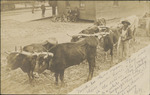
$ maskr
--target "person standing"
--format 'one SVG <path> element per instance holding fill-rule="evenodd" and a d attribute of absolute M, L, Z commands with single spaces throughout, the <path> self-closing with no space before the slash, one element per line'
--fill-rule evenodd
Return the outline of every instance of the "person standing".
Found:
<path fill-rule="evenodd" d="M 42 13 L 42 17 L 45 17 L 45 12 L 46 8 L 44 3 L 42 3 L 41 7 Z"/>
<path fill-rule="evenodd" d="M 35 2 L 33 0 L 32 5 L 32 13 L 34 13 L 35 6 Z"/>
<path fill-rule="evenodd" d="M 53 1 L 49 1 L 49 4 L 52 8 L 52 16 L 55 16 L 56 14 L 57 1 L 55 0 Z"/>
<path fill-rule="evenodd" d="M 119 44 L 120 52 L 121 56 L 120 54 L 121 60 L 124 58 L 128 58 L 129 56 L 129 40 L 132 39 L 132 32 L 129 26 L 130 24 L 130 22 L 126 20 L 125 20 L 123 21 L 122 22 L 123 26 L 120 30 L 121 34 L 120 38 L 118 42 Z"/>

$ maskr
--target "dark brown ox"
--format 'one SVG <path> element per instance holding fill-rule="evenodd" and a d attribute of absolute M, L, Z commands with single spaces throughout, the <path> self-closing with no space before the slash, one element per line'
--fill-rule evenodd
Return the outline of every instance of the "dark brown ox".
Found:
<path fill-rule="evenodd" d="M 111 61 L 112 64 L 113 62 L 113 58 L 114 54 L 113 51 L 115 46 L 117 50 L 117 54 L 118 52 L 118 47 L 117 49 L 118 43 L 118 42 L 120 35 L 119 29 L 121 28 L 117 27 L 114 27 L 112 28 L 106 28 L 105 32 L 108 32 L 108 34 L 102 36 L 100 40 L 100 44 L 103 48 L 105 52 L 105 61 L 107 58 L 107 53 L 110 49 Z"/>
<path fill-rule="evenodd" d="M 28 45 L 23 47 L 23 51 L 30 52 L 30 53 L 37 52 L 46 52 L 50 50 L 52 48 L 57 44 L 58 44 L 58 41 L 55 39 L 54 38 L 52 43 L 52 41 L 46 41 L 42 43 L 36 43 Z"/>
<path fill-rule="evenodd" d="M 40 74 L 40 72 L 41 74 L 44 70 L 49 69 L 49 65 L 52 60 L 51 60 L 53 56 L 53 53 L 47 52 L 44 52 L 40 53 L 35 53 L 38 55 L 36 61 L 37 62 L 36 65 L 37 63 L 36 70 L 35 71 Z"/>
<path fill-rule="evenodd" d="M 117 49 L 118 40 L 120 35 L 119 29 L 120 31 L 120 27 L 110 27 L 112 28 L 106 27 L 101 27 L 100 31 L 99 29 L 99 34 L 101 35 L 101 36 L 99 40 L 100 40 L 99 43 L 100 41 L 99 45 L 102 46 L 105 52 L 105 61 L 107 58 L 107 53 L 110 49 L 111 60 L 111 63 L 113 63 L 113 50 L 115 45 Z M 72 37 L 71 41 L 74 42 L 78 41 L 79 40 L 84 37 L 87 37 L 85 36 L 81 36 L 79 35 L 75 36 L 77 35 L 73 36 Z M 93 34 L 91 33 L 89 32 L 89 34 Z M 98 33 L 94 33 L 97 34 L 98 34 Z"/>
<path fill-rule="evenodd" d="M 94 34 L 99 32 L 99 30 L 98 26 L 94 25 L 95 26 L 88 27 L 88 28 L 83 30 L 80 32 L 78 33 L 81 34 Z M 80 36 L 72 36 L 71 42 L 75 42 L 79 40 Z"/>
<path fill-rule="evenodd" d="M 99 18 L 101 19 L 97 19 L 94 21 L 94 25 L 101 26 L 106 26 L 106 20 L 103 18 Z"/>
<path fill-rule="evenodd" d="M 13 70 L 18 69 L 16 68 L 21 68 L 23 72 L 27 73 L 29 77 L 29 81 L 31 82 L 34 78 L 33 72 L 35 71 L 39 73 L 43 72 L 43 68 L 40 68 L 41 65 L 46 64 L 46 66 L 48 65 L 53 55 L 52 53 L 43 52 L 41 53 L 36 53 L 20 52 L 14 52 L 10 53 L 7 57 L 7 68 Z"/>
<path fill-rule="evenodd" d="M 93 76 L 93 75 L 95 64 L 96 48 L 98 44 L 98 39 L 95 37 L 85 37 L 87 38 L 80 40 L 82 41 L 74 42 L 58 44 L 57 46 L 50 50 L 54 55 L 52 59 L 52 62 L 50 66 L 50 70 L 55 73 L 56 83 L 57 86 L 58 82 L 58 76 L 60 76 L 60 79 L 63 85 L 64 82 L 64 73 L 65 69 L 69 67 L 74 65 L 78 65 L 85 60 L 87 60 L 89 65 L 89 74 L 87 80 L 90 80 Z"/>
<path fill-rule="evenodd" d="M 14 70 L 18 68 L 21 68 L 23 72 L 27 73 L 29 77 L 29 81 L 31 82 L 34 78 L 33 73 L 36 63 L 36 61 L 37 55 L 29 53 L 22 52 L 24 53 L 17 52 L 14 52 L 10 53 L 7 57 L 7 68 L 11 68 L 9 69 Z"/>

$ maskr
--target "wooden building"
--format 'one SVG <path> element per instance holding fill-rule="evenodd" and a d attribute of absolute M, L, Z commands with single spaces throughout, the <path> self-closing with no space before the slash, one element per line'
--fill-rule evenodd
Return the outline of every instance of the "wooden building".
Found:
<path fill-rule="evenodd" d="M 35 0 L 1 0 L 1 11 L 9 10 L 13 10 L 16 9 L 15 4 L 19 4 L 32 3 L 33 1 L 37 1 Z"/>
<path fill-rule="evenodd" d="M 58 15 L 61 15 L 66 12 L 67 8 L 71 7 L 70 8 L 72 9 L 76 7 L 79 9 L 80 15 L 80 19 L 91 20 L 95 20 L 96 18 L 100 18 L 104 17 L 106 19 L 110 19 L 124 17 L 132 15 L 139 15 L 143 14 L 148 11 L 149 11 L 149 2 L 147 1 L 120 1 L 116 0 L 112 1 L 82 1 L 83 0 L 77 1 L 72 1 L 66 0 L 68 1 L 57 1 L 57 2 Z"/>

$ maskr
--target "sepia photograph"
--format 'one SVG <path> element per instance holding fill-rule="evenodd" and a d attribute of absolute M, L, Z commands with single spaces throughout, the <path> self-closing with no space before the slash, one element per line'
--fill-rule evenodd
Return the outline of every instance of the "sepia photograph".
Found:
<path fill-rule="evenodd" d="M 58 95 L 62 94 L 67 95 L 107 95 L 150 95 L 150 0 L 1 0 L 1 65 L 0 63 L 1 69 L 1 89 L 0 94 L 4 94 L 8 95 L 15 94 L 39 94 Z"/>

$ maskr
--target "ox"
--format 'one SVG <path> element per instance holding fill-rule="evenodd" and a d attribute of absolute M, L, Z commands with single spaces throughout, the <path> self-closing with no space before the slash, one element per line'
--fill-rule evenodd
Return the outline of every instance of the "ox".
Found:
<path fill-rule="evenodd" d="M 10 53 L 7 57 L 7 68 L 11 68 L 9 69 L 14 70 L 18 68 L 21 68 L 23 72 L 27 73 L 29 77 L 29 81 L 31 82 L 33 78 L 34 79 L 33 73 L 36 63 L 36 61 L 37 55 L 29 53 L 23 53 L 25 52 L 21 53 L 17 52 L 14 52 Z"/>
<path fill-rule="evenodd" d="M 88 28 L 83 30 L 80 32 L 78 33 L 81 34 L 94 34 L 99 32 L 99 30 L 98 26 L 94 25 L 95 26 L 88 27 Z M 70 37 L 72 37 L 71 42 L 75 42 L 79 40 L 80 36 L 75 36 L 77 35 L 73 36 Z"/>
<path fill-rule="evenodd" d="M 92 34 L 100 32 L 99 31 L 99 30 L 98 26 L 94 25 L 90 27 L 88 27 L 88 28 L 83 30 L 80 32 L 78 33 L 81 34 Z"/>
<path fill-rule="evenodd" d="M 106 26 L 106 20 L 103 18 L 99 19 L 97 19 L 94 21 L 94 25 L 101 26 Z"/>
<path fill-rule="evenodd" d="M 105 61 L 107 58 L 107 53 L 109 49 L 110 51 L 111 59 L 111 63 L 113 63 L 114 52 L 113 54 L 114 47 L 116 47 L 117 51 L 118 54 L 118 47 L 117 49 L 118 41 L 120 36 L 120 32 L 118 27 L 112 27 L 110 28 L 106 28 L 105 32 L 108 32 L 108 34 L 102 36 L 100 40 L 100 46 L 101 44 L 105 52 Z"/>
<path fill-rule="evenodd" d="M 87 37 L 81 40 L 76 42 L 64 43 L 56 45 L 57 46 L 50 50 L 54 55 L 52 59 L 51 65 L 50 66 L 50 70 L 55 73 L 56 85 L 58 84 L 58 76 L 60 76 L 60 79 L 62 84 L 64 83 L 63 78 L 64 80 L 64 73 L 65 69 L 69 67 L 74 65 L 78 65 L 85 60 L 87 60 L 89 65 L 89 74 L 87 80 L 90 80 L 93 76 L 93 75 L 95 64 L 96 48 L 98 44 L 98 41 L 96 37 L 95 37 L 89 36 L 91 37 Z"/>
<path fill-rule="evenodd" d="M 110 49 L 111 61 L 112 64 L 113 62 L 113 50 L 115 45 L 117 48 L 118 42 L 118 41 L 120 34 L 120 30 L 119 32 L 120 27 L 112 27 L 110 28 L 106 27 L 102 27 L 99 29 L 99 33 L 101 35 L 102 35 L 99 40 L 100 40 L 100 44 L 103 48 L 105 52 L 105 61 L 107 58 L 107 53 Z M 80 35 L 79 36 L 73 35 L 75 36 L 72 36 L 71 42 L 75 42 L 84 37 Z M 84 33 L 87 34 L 94 34 L 91 32 L 87 32 L 89 33 Z M 98 33 L 95 32 L 95 34 L 98 34 Z M 118 51 L 118 47 L 117 50 Z M 118 54 L 118 52 L 116 53 Z"/>
<path fill-rule="evenodd" d="M 46 52 L 52 48 L 55 47 L 56 44 L 58 44 L 58 41 L 54 38 L 52 39 L 50 40 L 52 41 L 46 41 L 42 43 L 37 43 L 28 45 L 23 47 L 23 51 L 30 52 L 30 53 L 37 52 Z"/>
<path fill-rule="evenodd" d="M 28 74 L 29 79 L 29 83 L 30 81 L 31 83 L 34 78 L 33 71 L 34 71 L 37 64 L 36 61 L 37 63 L 37 57 L 38 59 L 40 54 L 41 55 L 43 54 L 32 53 L 26 52 L 11 52 L 7 57 L 7 68 L 13 70 L 18 69 L 16 68 L 21 68 L 22 71 Z M 45 62 L 49 61 L 48 59 L 52 58 L 48 56 L 54 56 L 50 53 L 45 53 L 44 55 L 43 53 L 45 61 Z M 39 62 L 38 63 L 39 65 Z"/>

